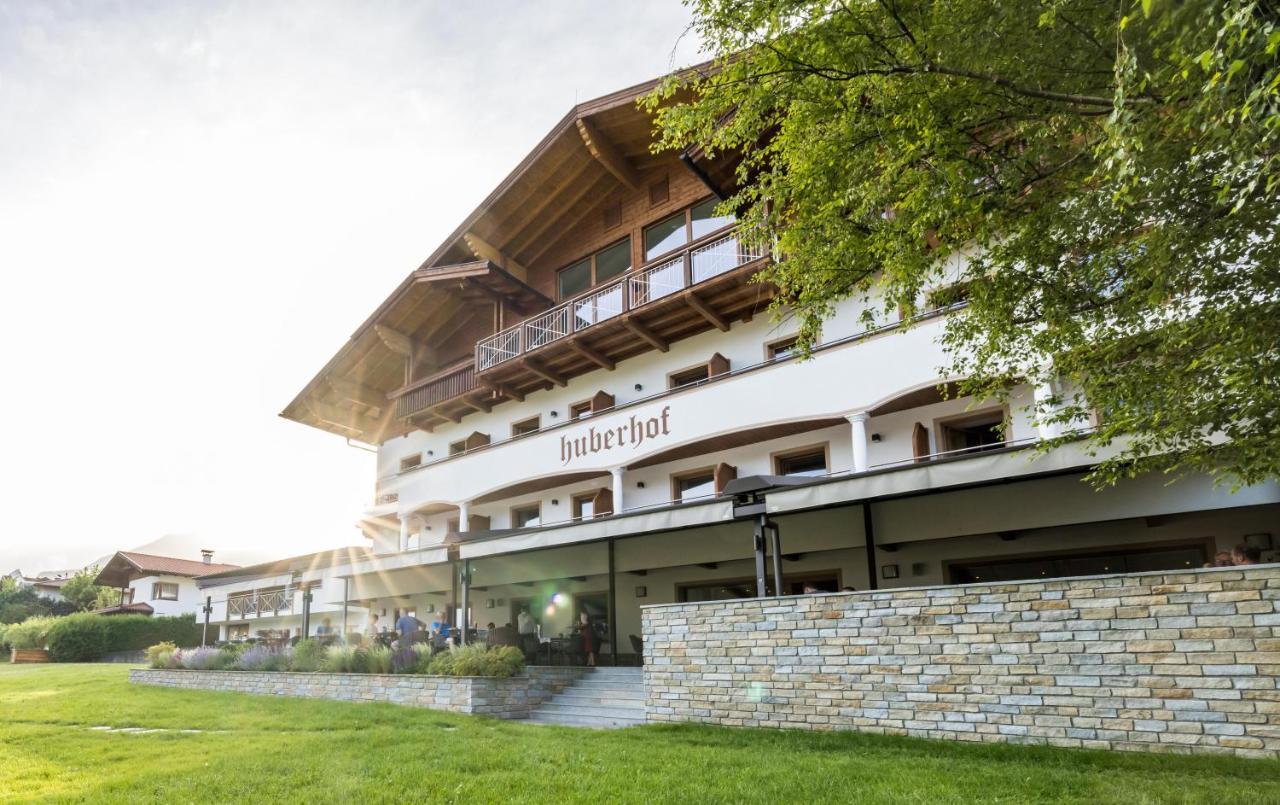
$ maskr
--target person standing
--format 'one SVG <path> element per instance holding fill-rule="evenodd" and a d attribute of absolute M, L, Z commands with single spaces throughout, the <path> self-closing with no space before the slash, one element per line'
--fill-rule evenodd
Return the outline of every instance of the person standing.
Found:
<path fill-rule="evenodd" d="M 406 608 L 397 620 L 395 629 L 399 635 L 402 647 L 407 648 L 410 644 L 414 633 L 418 631 L 420 625 L 418 620 L 410 614 Z"/>
<path fill-rule="evenodd" d="M 586 611 L 581 611 L 580 616 L 579 629 L 582 641 L 582 649 L 587 659 L 587 667 L 595 667 L 596 641 L 596 637 L 594 633 L 593 626 Z"/>

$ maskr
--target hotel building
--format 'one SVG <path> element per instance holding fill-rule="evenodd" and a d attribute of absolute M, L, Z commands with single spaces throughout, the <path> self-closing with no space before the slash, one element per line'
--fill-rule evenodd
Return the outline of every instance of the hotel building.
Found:
<path fill-rule="evenodd" d="M 527 608 L 547 635 L 569 633 L 583 611 L 601 626 L 604 662 L 635 663 L 643 641 L 640 612 L 643 605 L 828 590 L 885 588 L 1198 567 L 1246 539 L 1269 549 L 1280 506 L 1280 489 L 1271 483 L 1231 492 L 1203 476 L 1138 478 L 1099 492 L 1080 480 L 1099 459 L 1073 440 L 1043 452 L 1036 443 L 1063 434 L 1034 416 L 1034 401 L 1051 397 L 1053 389 L 1016 386 L 1007 405 L 954 396 L 939 338 L 948 316 L 964 314 L 946 285 L 958 266 L 942 267 L 935 292 L 923 295 L 914 314 L 885 314 L 876 300 L 846 299 L 832 311 L 810 358 L 794 353 L 795 321 L 769 311 L 777 289 L 755 277 L 771 256 L 746 244 L 715 204 L 734 185 L 733 157 L 650 152 L 652 119 L 635 105 L 650 83 L 575 106 L 435 251 L 386 298 L 281 414 L 288 419 L 377 448 L 377 477 L 360 524 L 369 549 L 301 558 L 202 579 L 223 637 L 269 628 L 301 628 L 299 596 L 311 586 L 311 612 L 345 613 L 352 631 L 373 611 L 389 622 L 396 608 L 477 627 L 511 622 Z M 279 597 L 278 606 L 262 608 L 263 593 Z"/>

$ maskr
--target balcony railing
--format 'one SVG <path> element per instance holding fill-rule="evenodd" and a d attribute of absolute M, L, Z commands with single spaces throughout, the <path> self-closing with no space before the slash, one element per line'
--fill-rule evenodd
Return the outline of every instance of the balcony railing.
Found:
<path fill-rule="evenodd" d="M 408 387 L 396 401 L 397 406 L 396 415 L 401 418 L 411 416 L 441 403 L 479 389 L 475 374 L 475 366 L 473 362 L 467 361 L 426 378 L 416 381 Z"/>
<path fill-rule="evenodd" d="M 290 612 L 292 608 L 292 596 L 289 590 L 282 589 L 229 596 L 227 600 L 227 619 L 277 614 L 281 612 Z"/>
<path fill-rule="evenodd" d="M 481 372 L 566 337 L 714 278 L 762 257 L 764 253 L 741 242 L 735 230 L 707 242 L 695 244 L 676 255 L 624 276 L 589 293 L 564 302 L 546 312 L 506 329 L 478 342 L 476 347 L 475 370 Z"/>

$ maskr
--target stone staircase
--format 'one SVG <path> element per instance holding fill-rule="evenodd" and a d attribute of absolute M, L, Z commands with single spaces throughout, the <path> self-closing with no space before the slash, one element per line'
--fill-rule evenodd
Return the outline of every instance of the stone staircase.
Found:
<path fill-rule="evenodd" d="M 645 723 L 645 695 L 642 668 L 609 667 L 590 670 L 574 684 L 565 688 L 530 713 L 528 722 L 599 728 L 625 727 Z"/>

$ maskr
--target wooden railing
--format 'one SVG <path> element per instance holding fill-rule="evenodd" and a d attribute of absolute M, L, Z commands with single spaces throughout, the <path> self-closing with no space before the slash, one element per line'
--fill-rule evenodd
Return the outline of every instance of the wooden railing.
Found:
<path fill-rule="evenodd" d="M 475 376 L 475 367 L 473 362 L 469 360 L 464 363 L 456 365 L 433 375 L 414 382 L 401 392 L 396 401 L 398 417 L 407 417 L 429 409 L 440 403 L 476 390 L 480 387 Z"/>
<path fill-rule="evenodd" d="M 227 596 L 227 619 L 277 614 L 281 612 L 290 612 L 292 608 L 292 595 L 290 590 L 280 589 Z"/>
<path fill-rule="evenodd" d="M 740 240 L 735 230 L 686 247 L 683 251 L 556 306 L 545 312 L 479 341 L 476 346 L 475 369 L 481 372 L 600 323 L 721 275 L 763 256 L 763 251 L 748 246 Z"/>

